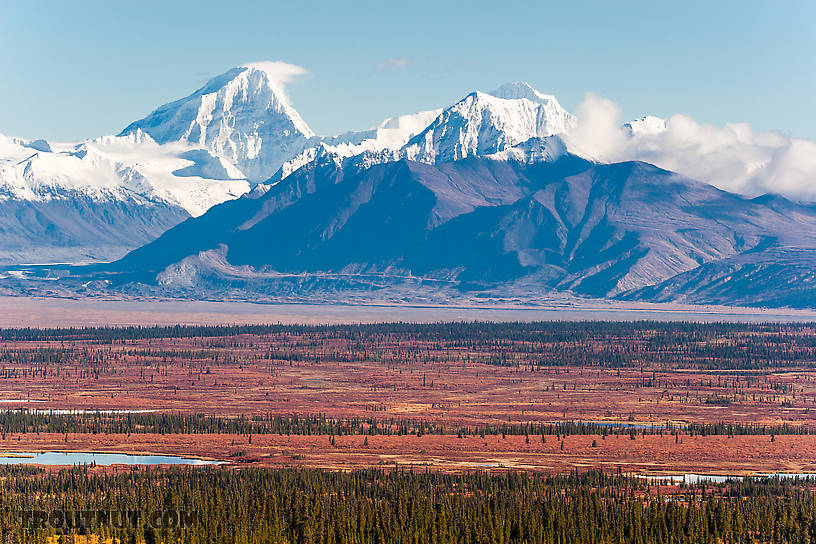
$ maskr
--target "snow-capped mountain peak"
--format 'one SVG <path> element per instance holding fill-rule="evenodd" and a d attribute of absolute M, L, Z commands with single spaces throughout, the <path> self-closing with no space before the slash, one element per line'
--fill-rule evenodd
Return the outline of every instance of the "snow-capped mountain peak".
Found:
<path fill-rule="evenodd" d="M 574 122 L 572 116 L 553 98 L 536 91 L 526 84 L 510 84 L 501 87 L 492 93 L 473 92 L 445 110 L 428 128 L 410 140 L 404 149 L 404 153 L 407 158 L 424 162 L 448 161 L 457 160 L 470 156 L 483 156 L 497 153 L 533 138 L 545 138 L 566 132 Z"/>
<path fill-rule="evenodd" d="M 95 138 L 89 141 L 95 144 L 103 145 L 120 144 L 145 145 L 157 145 L 157 142 L 148 134 L 138 127 L 136 130 L 128 133 L 116 136 L 114 135 L 107 135 Z M 83 142 L 77 146 L 77 147 L 86 145 Z"/>
<path fill-rule="evenodd" d="M 667 129 L 666 121 L 664 119 L 654 116 L 647 115 L 626 123 L 623 126 L 624 130 L 630 135 L 636 137 L 646 135 L 652 135 L 660 133 Z"/>
<path fill-rule="evenodd" d="M 214 155 L 224 158 L 237 168 L 251 181 L 265 180 L 280 167 L 283 162 L 303 150 L 314 133 L 290 104 L 282 85 L 301 69 L 284 63 L 264 62 L 249 64 L 233 69 L 211 79 L 202 87 L 186 97 L 159 107 L 146 117 L 131 124 L 122 131 L 121 136 L 141 129 L 158 143 L 181 142 L 204 147 Z"/>
<path fill-rule="evenodd" d="M 304 74 L 305 71 L 295 66 L 280 62 L 264 61 L 245 64 L 240 67 L 244 69 L 236 79 L 248 90 L 253 90 L 253 87 L 265 87 L 272 90 L 273 94 L 270 101 L 274 105 L 275 101 L 281 102 L 283 110 L 290 119 L 298 131 L 308 138 L 316 135 L 291 105 L 288 96 L 285 91 L 284 85 L 292 76 Z"/>
<path fill-rule="evenodd" d="M 541 93 L 526 82 L 516 82 L 514 83 L 507 83 L 488 93 L 495 97 L 505 99 L 524 99 L 543 104 L 548 104 L 553 103 L 560 108 L 555 96 Z"/>
<path fill-rule="evenodd" d="M 565 133 L 575 122 L 571 114 L 564 110 L 553 96 L 541 93 L 526 83 L 510 83 L 488 93 L 474 91 L 446 109 L 429 111 L 387 119 L 369 131 L 351 132 L 332 138 L 326 138 L 287 161 L 272 179 L 273 182 L 281 180 L 303 166 L 312 163 L 333 163 L 338 166 L 351 162 L 362 168 L 403 158 L 424 163 L 448 162 L 474 156 L 521 162 L 551 161 L 565 153 L 564 142 L 555 136 Z"/>

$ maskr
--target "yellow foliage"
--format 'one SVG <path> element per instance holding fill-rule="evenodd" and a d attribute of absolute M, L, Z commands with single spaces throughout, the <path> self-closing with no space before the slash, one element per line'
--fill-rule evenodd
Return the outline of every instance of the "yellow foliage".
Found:
<path fill-rule="evenodd" d="M 111 538 L 107 538 L 103 542 L 98 535 L 64 535 L 62 541 L 60 541 L 60 536 L 51 536 L 46 539 L 47 544 L 60 544 L 66 542 L 73 544 L 120 544 L 120 542 Z"/>

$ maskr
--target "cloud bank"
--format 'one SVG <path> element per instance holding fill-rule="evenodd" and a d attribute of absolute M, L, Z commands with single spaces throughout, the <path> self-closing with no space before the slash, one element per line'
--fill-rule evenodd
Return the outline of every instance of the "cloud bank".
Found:
<path fill-rule="evenodd" d="M 755 133 L 748 124 L 730 124 L 720 127 L 700 123 L 685 114 L 673 115 L 655 127 L 656 118 L 631 122 L 631 126 L 622 126 L 620 106 L 609 100 L 589 94 L 576 110 L 577 126 L 564 136 L 568 149 L 574 153 L 603 162 L 641 160 L 704 182 L 710 183 L 722 189 L 751 196 L 767 193 L 776 193 L 798 200 L 816 201 L 816 142 L 793 138 L 775 132 Z"/>

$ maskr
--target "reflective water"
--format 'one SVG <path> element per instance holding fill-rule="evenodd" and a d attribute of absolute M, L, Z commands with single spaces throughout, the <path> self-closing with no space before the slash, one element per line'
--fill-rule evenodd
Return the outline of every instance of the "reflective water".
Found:
<path fill-rule="evenodd" d="M 95 463 L 96 465 L 107 466 L 116 464 L 129 465 L 209 465 L 220 464 L 219 462 L 168 455 L 132 455 L 116 453 L 70 452 L 47 451 L 38 453 L 30 452 L 3 452 L 0 456 L 0 465 L 78 465 Z"/>
<path fill-rule="evenodd" d="M 806 479 L 812 479 L 816 478 L 816 473 L 760 473 L 750 476 L 728 475 L 696 474 L 670 475 L 636 475 L 636 477 L 646 479 L 650 481 L 656 481 L 675 484 L 682 483 L 688 484 L 709 483 L 724 483 L 728 481 L 741 481 L 749 477 L 760 478 L 766 477 L 770 478 L 791 479 L 795 478 Z"/>

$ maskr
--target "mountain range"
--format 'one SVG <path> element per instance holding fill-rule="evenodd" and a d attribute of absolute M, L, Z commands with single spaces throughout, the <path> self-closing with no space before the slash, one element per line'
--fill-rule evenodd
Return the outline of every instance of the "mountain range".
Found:
<path fill-rule="evenodd" d="M 816 207 L 771 194 L 750 199 L 639 161 L 606 164 L 584 154 L 569 138 L 577 120 L 554 99 L 524 83 L 506 84 L 491 92 L 472 92 L 447 108 L 388 119 L 376 127 L 332 137 L 316 136 L 296 112 L 266 66 L 262 63 L 235 68 L 211 80 L 191 95 L 161 107 L 116 135 L 68 145 L 3 137 L 0 141 L 0 259 L 11 265 L 4 281 L 7 289 L 61 289 L 88 294 L 108 293 L 195 298 L 243 298 L 279 300 L 370 300 L 400 302 L 508 301 L 528 304 L 547 294 L 642 301 L 765 306 L 816 307 Z M 632 139 L 666 130 L 665 121 L 648 115 L 620 127 Z M 94 263 L 83 266 L 27 267 L 21 264 L 50 261 Z"/>

